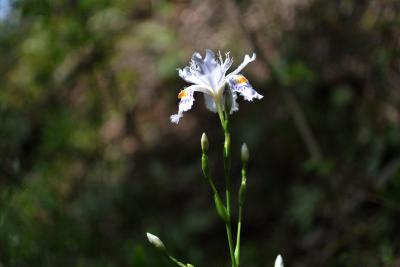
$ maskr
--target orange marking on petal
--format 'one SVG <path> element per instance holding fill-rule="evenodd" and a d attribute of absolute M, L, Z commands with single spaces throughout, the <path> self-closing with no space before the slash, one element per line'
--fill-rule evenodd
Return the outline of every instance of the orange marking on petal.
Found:
<path fill-rule="evenodd" d="M 185 91 L 184 89 L 180 91 L 177 97 L 179 98 L 177 99 L 181 99 L 184 98 L 188 96 L 188 92 L 187 94 L 186 89 Z"/>
<path fill-rule="evenodd" d="M 235 82 L 238 84 L 240 84 L 247 83 L 248 81 L 244 76 L 240 75 L 239 76 L 235 78 Z"/>

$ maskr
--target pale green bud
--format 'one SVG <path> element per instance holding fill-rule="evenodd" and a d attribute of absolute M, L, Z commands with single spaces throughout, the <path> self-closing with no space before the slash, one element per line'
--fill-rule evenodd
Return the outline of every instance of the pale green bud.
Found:
<path fill-rule="evenodd" d="M 203 133 L 201 139 L 201 148 L 203 152 L 207 152 L 209 147 L 209 144 L 207 136 L 205 133 Z"/>
<path fill-rule="evenodd" d="M 281 256 L 282 255 L 278 255 L 275 261 L 275 263 L 274 267 L 284 267 L 283 260 Z"/>
<path fill-rule="evenodd" d="M 165 251 L 166 249 L 162 241 L 156 236 L 150 233 L 146 233 L 148 240 L 153 246 L 160 250 Z"/>
<path fill-rule="evenodd" d="M 241 159 L 243 163 L 247 163 L 249 159 L 249 151 L 247 146 L 246 143 L 243 143 L 242 147 L 241 148 Z"/>

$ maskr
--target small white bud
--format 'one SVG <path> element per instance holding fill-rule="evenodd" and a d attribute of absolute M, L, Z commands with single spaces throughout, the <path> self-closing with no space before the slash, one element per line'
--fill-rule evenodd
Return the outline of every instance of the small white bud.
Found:
<path fill-rule="evenodd" d="M 201 147 L 203 152 L 207 152 L 209 147 L 208 139 L 206 134 L 204 133 L 203 132 L 201 139 Z"/>
<path fill-rule="evenodd" d="M 241 148 L 241 158 L 244 163 L 246 163 L 249 159 L 249 151 L 247 146 L 246 143 L 243 143 L 242 147 Z"/>
<path fill-rule="evenodd" d="M 276 259 L 275 262 L 275 263 L 274 267 L 284 267 L 283 260 L 280 254 L 279 254 Z"/>
<path fill-rule="evenodd" d="M 162 241 L 156 236 L 150 233 L 146 233 L 148 240 L 148 241 L 158 249 L 163 250 L 165 250 L 165 247 Z"/>

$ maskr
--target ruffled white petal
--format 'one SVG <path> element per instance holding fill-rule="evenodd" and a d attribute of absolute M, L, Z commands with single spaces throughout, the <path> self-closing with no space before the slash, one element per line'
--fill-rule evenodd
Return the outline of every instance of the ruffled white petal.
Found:
<path fill-rule="evenodd" d="M 229 68 L 230 68 L 233 62 L 232 58 L 230 57 L 230 53 L 228 52 L 226 53 L 225 54 L 225 60 L 222 59 L 222 56 L 220 52 L 219 55 L 219 59 L 221 67 L 224 73 L 224 75 Z"/>
<path fill-rule="evenodd" d="M 256 59 L 256 55 L 257 54 L 253 53 L 252 57 L 246 54 L 242 63 L 232 72 L 227 77 L 239 74 L 243 68 L 247 66 L 248 64 Z"/>
<path fill-rule="evenodd" d="M 232 92 L 236 92 L 240 94 L 245 100 L 249 101 L 253 101 L 253 99 L 261 99 L 264 97 L 257 92 L 256 92 L 245 77 L 241 75 L 234 75 L 229 78 L 228 83 L 232 91 Z"/>
<path fill-rule="evenodd" d="M 233 62 L 233 60 L 230 56 L 229 52 L 228 51 L 225 55 L 225 60 L 223 60 L 221 55 L 219 52 L 219 57 L 221 72 L 222 74 L 217 84 L 218 84 L 220 88 L 224 86 L 226 81 L 226 73 L 231 66 Z"/>
<path fill-rule="evenodd" d="M 199 79 L 210 88 L 211 88 L 213 93 L 217 95 L 217 90 L 223 85 L 219 84 L 224 80 L 225 74 L 222 69 L 220 64 L 217 60 L 213 51 L 206 49 L 206 53 L 204 59 L 203 59 L 199 53 L 193 54 L 191 64 L 197 71 L 196 73 Z"/>
<path fill-rule="evenodd" d="M 202 70 L 204 74 L 211 73 L 216 69 L 221 67 L 218 61 L 216 60 L 215 55 L 213 51 L 209 49 L 206 49 L 206 54 L 204 58 L 204 60 L 200 61 L 197 62 Z M 200 58 L 201 60 L 201 57 Z"/>
<path fill-rule="evenodd" d="M 207 95 L 208 93 L 207 89 L 201 86 L 197 85 L 193 85 L 188 87 L 183 90 L 184 92 L 183 96 L 177 95 L 180 97 L 180 101 L 178 107 L 178 113 L 176 114 L 171 115 L 170 118 L 171 122 L 178 124 L 179 120 L 183 117 L 183 112 L 190 110 L 193 105 L 195 99 L 194 98 L 194 92 L 201 92 Z"/>
<path fill-rule="evenodd" d="M 192 69 L 193 68 L 187 66 L 183 69 L 178 69 L 178 73 L 181 78 L 190 83 L 191 83 L 203 86 L 204 87 L 209 87 L 209 85 L 196 75 L 196 71 Z M 210 87 L 209 90 L 212 90 Z"/>

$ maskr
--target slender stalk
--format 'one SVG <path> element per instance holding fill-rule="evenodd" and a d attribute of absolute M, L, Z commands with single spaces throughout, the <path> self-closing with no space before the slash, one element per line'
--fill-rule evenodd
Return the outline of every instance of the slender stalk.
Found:
<path fill-rule="evenodd" d="M 240 255 L 241 251 L 240 248 L 241 234 L 242 216 L 242 206 L 239 206 L 238 222 L 237 229 L 236 243 L 235 250 L 235 258 L 237 265 L 238 266 L 239 266 L 240 260 Z"/>
<path fill-rule="evenodd" d="M 246 168 L 248 157 L 248 151 L 246 146 L 247 155 L 247 159 L 244 159 L 243 154 L 243 146 L 242 148 L 242 172 L 241 170 L 242 178 L 241 185 L 239 190 L 238 201 L 239 206 L 238 215 L 237 235 L 236 236 L 235 257 L 235 258 L 237 265 L 239 265 L 240 259 L 240 255 L 241 251 L 240 250 L 241 232 L 242 220 L 243 206 L 244 206 L 247 182 L 247 172 Z"/>
<path fill-rule="evenodd" d="M 171 256 L 167 254 L 165 254 L 167 258 L 171 260 L 172 262 L 181 267 L 186 267 L 191 266 L 195 267 L 192 265 L 185 264 L 181 262 L 172 256 Z"/>
<path fill-rule="evenodd" d="M 231 180 L 230 175 L 231 159 L 230 154 L 231 156 L 230 148 L 231 150 L 229 129 L 227 127 L 224 131 L 225 138 L 224 145 L 224 173 L 226 185 L 226 206 L 229 217 L 231 214 L 230 200 Z M 226 125 L 228 120 L 226 118 Z"/>
<path fill-rule="evenodd" d="M 224 165 L 224 172 L 226 187 L 225 191 L 226 197 L 226 202 L 227 220 L 225 221 L 229 250 L 230 255 L 231 259 L 232 267 L 236 267 L 238 266 L 235 259 L 233 239 L 231 223 L 231 201 L 230 197 L 231 183 L 230 173 L 231 163 L 231 146 L 229 128 L 229 124 L 228 113 L 222 110 L 221 106 L 218 107 L 218 112 L 222 127 L 224 131 L 224 136 L 225 138 L 223 151 Z"/>
<path fill-rule="evenodd" d="M 204 176 L 208 182 L 213 192 L 214 200 L 216 209 L 218 214 L 224 222 L 228 222 L 228 217 L 226 209 L 222 202 L 218 191 L 212 179 L 211 172 L 209 166 L 208 156 L 207 154 L 208 150 L 208 146 L 209 146 L 207 137 L 205 133 L 204 132 L 201 139 L 202 155 L 202 159 L 201 161 L 202 169 Z"/>
<path fill-rule="evenodd" d="M 202 154 L 202 168 L 204 177 L 205 177 L 209 184 L 211 189 L 212 189 L 213 193 L 219 196 L 219 194 L 213 181 L 209 168 L 209 164 L 208 157 L 205 151 L 203 151 Z"/>
<path fill-rule="evenodd" d="M 230 137 L 228 125 L 228 117 L 226 116 L 224 131 L 225 138 L 224 147 L 224 168 L 226 188 L 225 192 L 226 194 L 226 208 L 228 216 L 228 220 L 226 226 L 228 241 L 229 249 L 231 257 L 233 267 L 237 266 L 234 254 L 234 248 L 231 225 L 231 200 L 230 196 L 231 186 L 230 169 L 231 161 L 231 150 Z"/>
<path fill-rule="evenodd" d="M 238 267 L 238 264 L 237 266 L 234 254 L 233 242 L 232 233 L 231 224 L 230 222 L 226 224 L 226 229 L 227 233 L 228 241 L 229 250 L 232 264 L 232 267 Z"/>
<path fill-rule="evenodd" d="M 170 255 L 167 249 L 162 241 L 156 236 L 150 233 L 148 233 L 146 234 L 149 242 L 159 251 L 167 258 L 171 261 L 177 265 L 181 267 L 194 267 L 193 265 L 189 263 L 185 264 L 178 260 L 174 257 Z"/>

